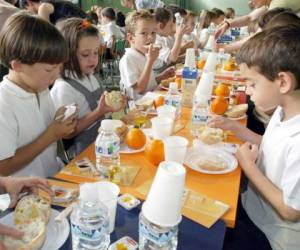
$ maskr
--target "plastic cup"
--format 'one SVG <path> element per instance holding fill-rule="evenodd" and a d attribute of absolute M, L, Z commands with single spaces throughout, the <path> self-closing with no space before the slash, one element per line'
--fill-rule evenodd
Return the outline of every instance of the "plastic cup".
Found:
<path fill-rule="evenodd" d="M 153 136 L 155 139 L 163 139 L 166 137 L 171 135 L 172 134 L 174 121 L 171 118 L 167 117 L 155 117 L 151 119 L 152 126 L 152 130 Z"/>
<path fill-rule="evenodd" d="M 213 52 L 209 53 L 209 54 L 205 64 L 204 71 L 211 72 L 211 71 L 215 72 L 217 63 L 218 61 L 218 54 L 216 52 Z"/>
<path fill-rule="evenodd" d="M 182 198 L 184 190 L 184 186 L 186 173 L 186 169 L 180 164 L 175 162 L 165 161 L 160 163 L 155 177 L 146 200 L 143 205 L 142 208 L 143 215 L 151 222 L 160 226 L 168 227 L 172 227 L 180 223 L 182 218 L 181 214 L 182 202 Z"/>
<path fill-rule="evenodd" d="M 115 221 L 117 205 L 117 199 L 120 192 L 119 186 L 111 182 L 105 181 L 102 182 L 97 182 L 92 184 L 94 184 L 94 188 L 93 192 L 97 193 L 98 199 L 107 207 L 109 214 L 109 233 L 113 233 L 115 226 Z"/>
<path fill-rule="evenodd" d="M 183 66 L 190 68 L 196 68 L 196 63 L 195 52 L 194 48 L 190 48 L 186 50 L 185 65 Z"/>
<path fill-rule="evenodd" d="M 171 137 L 167 137 L 163 140 L 164 146 L 165 160 L 168 161 L 173 161 L 178 163 L 183 164 L 187 149 L 188 141 L 186 138 L 179 136 L 169 136 Z"/>
<path fill-rule="evenodd" d="M 158 117 L 166 117 L 170 118 L 174 121 L 176 117 L 176 108 L 172 106 L 168 105 L 164 105 L 157 108 L 157 113 Z"/>
<path fill-rule="evenodd" d="M 200 80 L 198 85 L 197 86 L 195 93 L 195 95 L 202 95 L 206 96 L 210 98 L 210 97 L 212 94 L 213 86 L 213 82 L 215 74 L 214 72 L 203 72 Z"/>

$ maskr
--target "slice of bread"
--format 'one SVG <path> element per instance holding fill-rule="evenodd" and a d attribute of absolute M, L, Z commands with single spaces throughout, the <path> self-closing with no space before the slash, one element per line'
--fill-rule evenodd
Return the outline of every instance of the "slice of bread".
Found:
<path fill-rule="evenodd" d="M 116 110 L 120 110 L 123 105 L 124 101 L 122 95 L 120 91 L 112 91 L 110 92 L 105 94 L 105 103 L 109 106 Z"/>
<path fill-rule="evenodd" d="M 217 128 L 205 127 L 201 127 L 203 128 L 199 128 L 197 132 L 198 132 L 198 136 L 201 141 L 206 144 L 215 144 L 224 140 L 225 136 L 224 131 L 221 129 Z"/>
<path fill-rule="evenodd" d="M 16 228 L 24 232 L 24 235 L 22 239 L 18 240 L 11 237 L 6 236 L 3 238 L 3 242 L 7 249 L 8 250 L 39 250 L 42 246 L 45 240 L 46 236 L 46 226 L 44 221 L 40 218 L 37 218 L 26 224 L 20 224 L 16 226 Z"/>
<path fill-rule="evenodd" d="M 234 105 L 233 107 L 226 111 L 225 116 L 227 116 L 229 118 L 238 118 L 244 116 L 247 111 L 248 107 L 248 104 L 241 104 L 237 105 Z"/>
<path fill-rule="evenodd" d="M 200 168 L 204 170 L 213 171 L 220 171 L 224 170 L 228 167 L 226 162 L 222 159 L 219 157 L 213 157 L 215 158 L 209 157 L 201 157 L 197 159 L 197 160 L 194 164 Z"/>

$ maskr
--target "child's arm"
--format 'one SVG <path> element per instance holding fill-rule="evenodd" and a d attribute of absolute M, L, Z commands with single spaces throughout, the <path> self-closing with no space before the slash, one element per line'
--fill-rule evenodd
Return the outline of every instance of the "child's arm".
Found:
<path fill-rule="evenodd" d="M 148 51 L 148 55 L 144 69 L 137 82 L 134 86 L 134 88 L 139 94 L 143 94 L 146 90 L 149 82 L 153 64 L 158 57 L 159 55 L 159 48 L 154 48 L 152 44 L 151 44 Z"/>
<path fill-rule="evenodd" d="M 12 174 L 31 162 L 31 161 L 41 153 L 51 144 L 62 138 L 66 137 L 74 131 L 77 122 L 75 118 L 75 114 L 64 121 L 60 120 L 54 120 L 40 136 L 30 143 L 22 147 L 18 148 L 13 156 L 9 158 L 0 161 L 0 175 L 6 176 Z M 64 107 L 57 111 L 55 117 L 57 117 L 65 111 Z"/>
<path fill-rule="evenodd" d="M 238 150 L 236 155 L 240 165 L 246 175 L 256 188 L 259 192 L 272 206 L 283 219 L 293 222 L 298 222 L 300 218 L 300 211 L 297 210 L 289 206 L 284 203 L 283 192 L 270 181 L 258 168 L 255 163 L 258 153 L 258 147 L 247 142 L 241 146 Z"/>
<path fill-rule="evenodd" d="M 166 79 L 173 77 L 174 77 L 175 73 L 175 67 L 171 66 L 173 67 L 170 67 L 165 70 L 161 73 L 156 76 L 156 80 L 158 83 L 163 80 Z"/>
<path fill-rule="evenodd" d="M 175 40 L 174 44 L 171 50 L 170 54 L 168 58 L 168 62 L 172 63 L 176 63 L 179 55 L 181 51 L 181 46 L 182 38 L 187 29 L 187 28 L 183 23 L 177 30 L 176 28 Z"/>
<path fill-rule="evenodd" d="M 257 134 L 250 130 L 248 128 L 241 124 L 237 121 L 230 120 L 221 116 L 214 116 L 208 121 L 208 126 L 218 128 L 220 128 L 224 130 L 230 130 L 239 138 L 244 141 L 248 141 L 254 144 L 259 145 L 260 145 L 262 137 L 261 135 Z"/>

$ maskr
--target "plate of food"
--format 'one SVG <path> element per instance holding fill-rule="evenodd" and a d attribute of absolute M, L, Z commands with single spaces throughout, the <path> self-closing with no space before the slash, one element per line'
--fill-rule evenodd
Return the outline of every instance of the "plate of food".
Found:
<path fill-rule="evenodd" d="M 233 106 L 224 113 L 225 117 L 232 120 L 241 120 L 247 118 L 246 111 L 247 113 L 248 108 L 248 104 L 238 104 L 240 105 L 235 105 Z"/>
<path fill-rule="evenodd" d="M 192 148 L 188 150 L 185 159 L 184 164 L 190 168 L 198 172 L 209 174 L 225 174 L 233 171 L 238 167 L 238 163 L 235 157 L 229 153 L 219 149 L 207 149 L 200 152 L 199 148 Z"/>
<path fill-rule="evenodd" d="M 141 128 L 130 128 L 125 137 L 123 141 L 121 142 L 120 147 L 120 153 L 125 154 L 132 154 L 142 152 L 145 150 L 145 146 L 147 141 L 147 137 Z"/>
<path fill-rule="evenodd" d="M 137 153 L 142 152 L 145 150 L 145 146 L 142 147 L 138 149 L 134 149 L 129 147 L 124 141 L 123 144 L 122 142 L 120 146 L 120 150 L 119 152 L 123 154 L 133 154 Z"/>
<path fill-rule="evenodd" d="M 64 218 L 60 223 L 55 222 L 55 217 L 60 213 L 56 210 L 50 208 L 50 202 L 43 198 L 33 195 L 29 195 L 22 198 L 18 203 L 14 211 L 1 218 L 0 223 L 12 227 L 16 227 L 25 233 L 21 240 L 17 240 L 6 236 L 2 237 L 1 241 L 10 249 L 28 249 L 55 250 L 60 248 L 68 238 L 70 231 L 68 220 Z"/>

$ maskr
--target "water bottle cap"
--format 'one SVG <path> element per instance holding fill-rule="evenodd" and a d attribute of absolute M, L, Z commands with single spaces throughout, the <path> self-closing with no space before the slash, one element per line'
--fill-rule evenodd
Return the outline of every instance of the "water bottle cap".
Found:
<path fill-rule="evenodd" d="M 175 17 L 176 19 L 181 17 L 180 13 L 178 11 L 176 14 L 175 12 Z"/>
<path fill-rule="evenodd" d="M 112 120 L 108 119 L 105 119 L 101 121 L 101 129 L 105 130 L 109 130 L 110 131 L 114 130 L 114 126 L 112 126 L 113 124 Z"/>
<path fill-rule="evenodd" d="M 176 82 L 171 82 L 169 85 L 169 89 L 172 90 L 177 90 L 178 88 L 178 86 Z"/>

